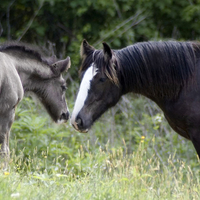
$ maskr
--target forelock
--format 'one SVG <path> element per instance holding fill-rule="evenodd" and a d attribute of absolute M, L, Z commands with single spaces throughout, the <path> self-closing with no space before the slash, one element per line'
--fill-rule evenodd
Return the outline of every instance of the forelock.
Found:
<path fill-rule="evenodd" d="M 115 85 L 119 86 L 119 82 L 118 75 L 119 66 L 117 60 L 116 56 L 115 58 L 115 53 L 113 52 L 112 58 L 109 62 L 105 62 L 103 50 L 95 53 L 94 58 L 94 63 L 97 68 L 98 68 L 99 72 L 106 75 L 110 81 L 114 83 Z"/>

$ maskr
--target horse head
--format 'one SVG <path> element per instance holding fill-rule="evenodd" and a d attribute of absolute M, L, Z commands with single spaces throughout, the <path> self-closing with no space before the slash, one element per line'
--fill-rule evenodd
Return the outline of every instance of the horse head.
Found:
<path fill-rule="evenodd" d="M 65 92 L 67 88 L 66 84 L 66 80 L 63 78 L 62 74 L 67 71 L 70 67 L 71 63 L 69 57 L 63 60 L 58 61 L 57 62 L 55 57 L 51 57 L 53 58 L 48 59 L 48 73 L 43 73 L 38 71 L 37 75 L 32 76 L 32 78 L 35 81 L 31 81 L 33 85 L 33 91 L 38 97 L 48 112 L 51 117 L 56 123 L 60 123 L 65 122 L 69 119 L 69 113 L 66 102 L 65 97 Z"/>
<path fill-rule="evenodd" d="M 103 43 L 103 50 L 95 50 L 95 48 L 89 45 L 85 39 L 81 45 L 81 49 L 82 65 L 80 69 L 82 79 L 77 97 L 72 115 L 71 122 L 75 129 L 81 132 L 87 132 L 94 122 L 96 120 L 109 108 L 115 105 L 119 100 L 122 93 L 118 73 L 118 66 L 116 58 L 114 53 L 106 43 Z"/>

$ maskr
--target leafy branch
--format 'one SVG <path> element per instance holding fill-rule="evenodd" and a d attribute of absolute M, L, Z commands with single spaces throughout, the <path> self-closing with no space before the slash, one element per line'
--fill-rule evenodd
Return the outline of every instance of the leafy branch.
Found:
<path fill-rule="evenodd" d="M 144 17 L 140 20 L 139 21 L 135 21 L 135 18 L 136 20 L 138 16 L 141 15 L 142 11 L 140 11 L 138 12 L 134 15 L 133 15 L 125 20 L 121 23 L 115 27 L 115 29 L 107 33 L 104 37 L 100 38 L 97 42 L 92 45 L 95 46 L 96 46 L 103 42 L 103 41 L 115 33 L 115 32 L 123 27 L 130 22 L 133 21 L 130 26 L 117 36 L 118 38 L 118 36 L 123 34 L 124 33 L 129 29 L 135 25 L 139 24 L 142 21 L 147 17 Z"/>
<path fill-rule="evenodd" d="M 36 16 L 37 16 L 43 5 L 44 0 L 43 2 L 42 0 L 38 8 L 34 13 L 34 14 L 30 20 L 29 21 L 21 36 L 19 37 L 18 37 L 17 41 L 20 41 L 22 38 L 24 36 L 31 26 Z"/>

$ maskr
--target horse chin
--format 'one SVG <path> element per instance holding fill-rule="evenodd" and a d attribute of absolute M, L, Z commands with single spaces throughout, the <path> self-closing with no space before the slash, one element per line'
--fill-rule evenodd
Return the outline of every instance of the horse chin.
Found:
<path fill-rule="evenodd" d="M 84 130 L 83 130 L 78 131 L 82 133 L 86 133 L 90 130 L 88 129 L 86 129 Z"/>
<path fill-rule="evenodd" d="M 90 130 L 88 129 L 79 129 L 76 123 L 74 124 L 72 124 L 72 125 L 76 131 L 83 133 L 86 133 Z"/>

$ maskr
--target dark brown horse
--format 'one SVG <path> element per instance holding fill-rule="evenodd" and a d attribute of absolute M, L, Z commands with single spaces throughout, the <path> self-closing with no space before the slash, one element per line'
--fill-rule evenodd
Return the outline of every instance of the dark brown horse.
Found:
<path fill-rule="evenodd" d="M 87 132 L 92 125 L 104 112 L 117 103 L 122 95 L 131 92 L 141 94 L 153 100 L 162 110 L 171 127 L 180 135 L 192 141 L 199 156 L 200 156 L 200 44 L 195 42 L 178 42 L 174 41 L 162 42 L 144 42 L 135 44 L 119 50 L 113 50 L 105 43 L 103 43 L 103 50 L 96 50 L 84 40 L 81 46 L 82 65 L 80 71 L 82 76 L 82 80 L 72 115 L 71 122 L 75 129 L 81 132 Z"/>
<path fill-rule="evenodd" d="M 20 100 L 23 98 L 24 92 L 31 92 L 35 93 L 46 109 L 54 121 L 58 123 L 67 121 L 69 117 L 69 113 L 66 102 L 65 97 L 66 84 L 66 80 L 63 79 L 62 74 L 64 72 L 70 67 L 70 59 L 68 56 L 65 60 L 57 61 L 56 57 L 46 58 L 41 55 L 38 51 L 26 45 L 17 43 L 8 43 L 0 45 L 0 141 L 1 149 L 0 153 L 3 155 L 9 155 L 9 134 L 11 126 L 14 120 L 15 113 L 15 109 Z"/>

